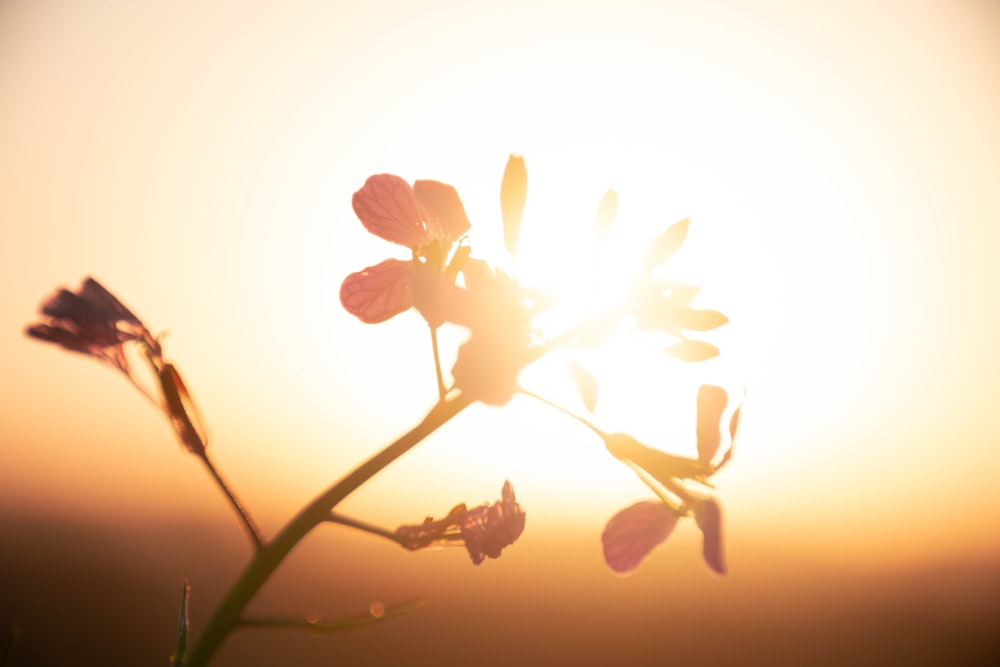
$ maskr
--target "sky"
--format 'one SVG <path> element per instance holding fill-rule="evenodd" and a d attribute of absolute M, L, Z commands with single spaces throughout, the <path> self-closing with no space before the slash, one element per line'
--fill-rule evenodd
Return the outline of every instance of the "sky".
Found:
<path fill-rule="evenodd" d="M 269 534 L 332 481 L 417 422 L 436 400 L 427 328 L 414 312 L 372 327 L 343 311 L 337 293 L 345 275 L 404 251 L 366 233 L 351 209 L 351 195 L 374 173 L 454 184 L 472 221 L 469 243 L 476 254 L 504 263 L 498 192 L 508 154 L 524 155 L 530 179 L 518 271 L 585 302 L 590 282 L 618 285 L 645 241 L 680 219 L 690 218 L 689 238 L 671 266 L 679 278 L 703 286 L 698 304 L 724 311 L 732 321 L 717 336 L 721 358 L 695 366 L 667 362 L 624 344 L 578 358 L 602 383 L 596 421 L 677 453 L 693 453 L 693 395 L 701 382 L 720 383 L 746 399 L 734 459 L 715 481 L 726 516 L 733 584 L 823 562 L 867 574 L 974 562 L 998 563 L 1000 503 L 994 480 L 1000 436 L 997 289 L 1000 278 L 1000 9 L 988 2 L 504 2 L 123 2 L 115 0 L 0 4 L 0 370 L 5 378 L 0 413 L 0 503 L 10 531 L 36 519 L 115 525 L 195 520 L 231 526 L 228 508 L 195 461 L 181 451 L 162 418 L 119 375 L 23 336 L 43 296 L 94 275 L 156 332 L 193 393 L 209 430 L 211 455 Z M 509 478 L 529 516 L 524 543 L 590 545 L 572 553 L 588 577 L 601 566 L 597 535 L 614 511 L 650 493 L 580 426 L 524 397 L 501 408 L 474 406 L 349 499 L 343 510 L 391 527 L 497 497 Z M 609 188 L 621 202 L 606 264 L 587 263 L 593 211 Z M 678 568 L 702 578 L 693 528 L 646 562 L 660 578 Z M 523 382 L 582 411 L 558 361 L 524 372 Z M 446 367 L 464 333 L 442 332 Z"/>

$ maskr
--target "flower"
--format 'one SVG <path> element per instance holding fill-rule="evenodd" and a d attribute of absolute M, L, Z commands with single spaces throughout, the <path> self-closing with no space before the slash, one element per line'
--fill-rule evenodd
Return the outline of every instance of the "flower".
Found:
<path fill-rule="evenodd" d="M 494 271 L 483 261 L 471 260 L 465 263 L 463 273 L 468 289 L 469 299 L 451 301 L 451 312 L 445 311 L 445 319 L 470 328 L 470 338 L 460 346 L 452 371 L 455 387 L 485 403 L 498 406 L 507 403 L 515 392 L 520 372 L 531 359 L 531 311 L 525 303 L 526 295 L 517 282 L 500 271 Z"/>
<path fill-rule="evenodd" d="M 367 323 L 381 322 L 409 309 L 413 304 L 415 290 L 433 288 L 436 281 L 446 275 L 452 283 L 466 253 L 456 252 L 450 264 L 446 262 L 453 246 L 471 227 L 459 196 L 452 186 L 432 180 L 418 180 L 411 186 L 398 175 L 380 174 L 369 177 L 363 187 L 353 195 L 352 204 L 356 214 L 368 231 L 386 240 L 410 248 L 413 257 L 409 260 L 389 259 L 348 276 L 342 283 L 340 297 L 345 309 Z M 433 326 L 441 323 L 428 321 Z"/>
<path fill-rule="evenodd" d="M 428 516 L 422 524 L 400 526 L 395 533 L 397 538 L 404 547 L 411 550 L 446 544 L 464 543 L 474 565 L 479 565 L 486 558 L 498 559 L 503 548 L 512 544 L 522 534 L 525 523 L 525 512 L 516 501 L 511 483 L 505 480 L 502 490 L 502 499 L 494 504 L 484 504 L 467 510 L 465 503 L 456 506 L 442 519 L 436 520 Z"/>
<path fill-rule="evenodd" d="M 49 320 L 27 327 L 26 334 L 34 338 L 54 343 L 70 351 L 82 353 L 111 364 L 125 373 L 129 372 L 127 359 L 123 349 L 124 344 L 131 341 L 141 341 L 153 350 L 158 350 L 158 344 L 140 320 L 114 296 L 93 278 L 87 277 L 75 293 L 62 288 L 46 299 L 41 306 L 41 311 Z"/>

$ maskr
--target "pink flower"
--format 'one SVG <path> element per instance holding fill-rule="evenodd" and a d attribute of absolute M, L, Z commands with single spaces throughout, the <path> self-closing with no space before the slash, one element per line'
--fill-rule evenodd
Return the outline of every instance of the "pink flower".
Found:
<path fill-rule="evenodd" d="M 447 261 L 453 246 L 471 227 L 458 194 L 452 186 L 432 180 L 416 181 L 412 187 L 398 175 L 380 174 L 369 177 L 363 187 L 354 194 L 352 202 L 355 212 L 368 231 L 386 240 L 410 248 L 412 255 L 410 260 L 389 259 L 348 276 L 341 285 L 340 296 L 345 309 L 367 323 L 381 322 L 409 309 L 414 304 L 414 290 L 434 289 L 434 283 L 446 274 L 452 282 L 465 254 L 456 253 L 450 265 Z"/>
<path fill-rule="evenodd" d="M 523 531 L 525 524 L 525 513 L 515 499 L 513 488 L 509 481 L 505 481 L 502 491 L 502 499 L 494 504 L 484 504 L 468 510 L 464 503 L 452 509 L 443 519 L 435 520 L 429 517 L 421 524 L 400 526 L 395 533 L 402 545 L 411 550 L 440 545 L 464 543 L 474 564 L 478 565 L 486 558 L 498 559 L 503 548 L 513 543 Z"/>

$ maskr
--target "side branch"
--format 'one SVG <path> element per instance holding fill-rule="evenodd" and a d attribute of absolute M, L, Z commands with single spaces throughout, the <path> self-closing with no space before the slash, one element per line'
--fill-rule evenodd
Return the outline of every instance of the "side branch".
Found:
<path fill-rule="evenodd" d="M 461 393 L 450 399 L 438 403 L 417 426 L 386 447 L 329 488 L 300 511 L 270 543 L 263 546 L 255 555 L 206 625 L 188 658 L 188 665 L 202 666 L 207 664 L 232 629 L 240 625 L 242 611 L 297 543 L 317 525 L 328 520 L 334 507 L 372 477 L 470 405 L 474 400 Z"/>

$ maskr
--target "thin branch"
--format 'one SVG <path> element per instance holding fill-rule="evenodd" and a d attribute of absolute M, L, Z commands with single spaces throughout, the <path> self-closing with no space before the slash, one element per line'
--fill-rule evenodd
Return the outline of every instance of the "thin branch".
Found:
<path fill-rule="evenodd" d="M 188 664 L 192 666 L 205 666 L 228 635 L 230 630 L 240 623 L 243 610 L 289 553 L 315 526 L 327 520 L 333 508 L 345 498 L 375 475 L 473 403 L 473 399 L 460 393 L 437 404 L 418 425 L 366 461 L 305 506 L 270 543 L 264 545 L 255 555 L 241 575 L 234 583 L 205 626 L 198 640 L 189 655 Z"/>
<path fill-rule="evenodd" d="M 206 454 L 199 456 L 220 488 L 239 519 L 242 527 L 258 553 L 264 546 L 264 541 L 261 532 L 245 507 L 222 477 Z"/>
<path fill-rule="evenodd" d="M 335 512 L 330 512 L 326 521 L 332 523 L 338 524 L 350 527 L 378 536 L 388 539 L 402 546 L 406 547 L 406 540 L 395 534 L 395 533 L 369 523 L 354 519 Z"/>
<path fill-rule="evenodd" d="M 433 326 L 429 324 L 432 346 L 436 375 L 439 397 L 439 401 L 445 401 L 446 392 L 440 360 L 440 356 L 437 335 L 437 329 Z"/>
<path fill-rule="evenodd" d="M 554 402 L 544 397 L 522 387 L 518 386 L 516 392 L 539 401 L 549 406 L 579 422 L 595 433 L 602 439 L 606 438 L 606 433 L 589 420 Z"/>

